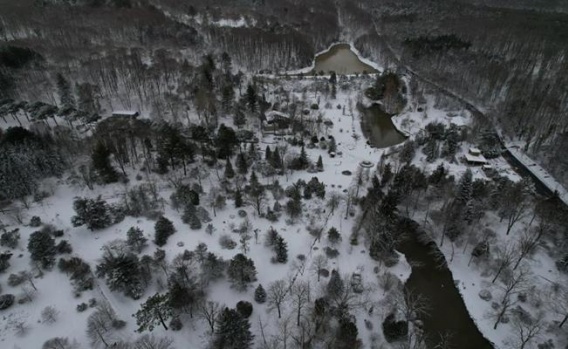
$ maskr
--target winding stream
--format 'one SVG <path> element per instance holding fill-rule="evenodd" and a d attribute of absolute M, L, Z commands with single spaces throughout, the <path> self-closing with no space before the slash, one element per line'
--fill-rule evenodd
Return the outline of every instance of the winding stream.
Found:
<path fill-rule="evenodd" d="M 434 256 L 434 252 L 439 252 L 437 245 L 433 242 L 424 242 L 419 238 L 423 233 L 416 222 L 405 218 L 404 225 L 406 234 L 399 244 L 397 250 L 404 254 L 412 267 L 412 272 L 405 285 L 405 291 L 421 295 L 428 300 L 429 308 L 429 314 L 421 319 L 423 323 L 423 328 L 426 335 L 426 344 L 429 349 L 435 349 L 440 340 L 440 334 L 450 334 L 451 348 L 462 349 L 493 349 L 493 345 L 483 336 L 470 316 L 459 291 L 455 285 L 451 271 L 445 265 L 441 266 Z"/>

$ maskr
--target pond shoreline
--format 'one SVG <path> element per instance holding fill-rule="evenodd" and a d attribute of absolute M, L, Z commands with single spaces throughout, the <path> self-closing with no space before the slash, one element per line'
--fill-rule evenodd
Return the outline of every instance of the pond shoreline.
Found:
<path fill-rule="evenodd" d="M 279 75 L 290 75 L 309 74 L 314 70 L 316 65 L 316 61 L 318 57 L 323 55 L 328 54 L 337 46 L 344 45 L 348 45 L 350 50 L 356 55 L 360 62 L 371 67 L 377 71 L 375 72 L 370 72 L 366 74 L 377 74 L 383 71 L 384 68 L 369 59 L 365 58 L 354 46 L 353 42 L 334 42 L 326 49 L 315 53 L 314 58 L 311 63 L 309 67 L 299 69 L 290 71 L 286 71 L 282 73 L 279 73 Z M 341 75 L 352 76 L 357 74 L 343 74 Z M 325 74 L 322 76 L 329 76 L 329 74 Z"/>

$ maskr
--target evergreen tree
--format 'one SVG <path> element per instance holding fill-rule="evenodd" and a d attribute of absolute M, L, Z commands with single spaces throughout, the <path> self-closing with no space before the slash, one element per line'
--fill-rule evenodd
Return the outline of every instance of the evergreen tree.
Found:
<path fill-rule="evenodd" d="M 392 168 L 389 162 L 384 167 L 382 173 L 381 186 L 384 187 L 389 183 L 393 176 Z"/>
<path fill-rule="evenodd" d="M 340 297 L 343 295 L 345 284 L 344 286 L 344 282 L 341 277 L 337 270 L 332 270 L 332 271 L 330 279 L 326 287 L 326 291 L 327 295 L 330 299 L 336 299 Z"/>
<path fill-rule="evenodd" d="M 464 173 L 460 179 L 458 186 L 457 201 L 464 205 L 468 203 L 471 200 L 473 191 L 473 180 L 472 171 L 468 168 Z"/>
<path fill-rule="evenodd" d="M 73 205 L 76 215 L 71 218 L 72 225 L 76 227 L 86 224 L 88 229 L 93 231 L 103 229 L 111 225 L 113 220 L 107 203 L 99 196 L 95 199 L 75 198 Z"/>
<path fill-rule="evenodd" d="M 156 293 L 155 295 L 150 297 L 141 305 L 141 309 L 136 312 L 133 316 L 136 318 L 137 324 L 139 327 L 137 331 L 142 332 L 147 330 L 152 331 L 156 325 L 162 325 L 165 330 L 169 330 L 165 322 L 173 316 L 173 311 L 170 305 L 168 294 L 161 294 Z"/>
<path fill-rule="evenodd" d="M 249 191 L 248 193 L 249 199 L 252 204 L 257 210 L 257 214 L 260 216 L 264 200 L 265 200 L 265 189 L 263 185 L 261 185 L 255 172 L 253 171 L 250 177 Z"/>
<path fill-rule="evenodd" d="M 294 219 L 301 215 L 302 211 L 301 195 L 300 194 L 298 190 L 296 189 L 291 197 L 286 204 L 286 211 L 289 216 Z"/>
<path fill-rule="evenodd" d="M 243 205 L 243 200 L 242 195 L 240 189 L 237 189 L 235 195 L 235 207 L 238 208 L 242 207 Z"/>
<path fill-rule="evenodd" d="M 423 151 L 426 156 L 426 160 L 429 162 L 434 162 L 438 157 L 438 148 L 436 139 L 432 137 L 430 137 L 430 138 L 424 147 Z"/>
<path fill-rule="evenodd" d="M 222 88 L 221 91 L 221 103 L 223 110 L 223 111 L 227 112 L 230 111 L 232 102 L 234 101 L 235 95 L 233 86 L 229 83 L 225 83 Z"/>
<path fill-rule="evenodd" d="M 328 232 L 328 238 L 329 242 L 333 245 L 335 245 L 340 242 L 342 238 L 338 231 L 335 227 L 332 227 Z"/>
<path fill-rule="evenodd" d="M 238 144 L 238 140 L 235 132 L 232 127 L 228 127 L 223 124 L 221 124 L 218 131 L 217 136 L 215 140 L 216 147 L 218 148 L 218 158 L 223 159 L 227 159 L 233 155 L 233 151 L 234 147 Z"/>
<path fill-rule="evenodd" d="M 62 74 L 58 73 L 56 76 L 56 85 L 58 93 L 60 99 L 60 103 L 63 108 L 75 108 L 75 101 L 72 93 L 70 84 L 64 77 Z"/>
<path fill-rule="evenodd" d="M 255 87 L 253 85 L 249 84 L 247 87 L 246 94 L 246 99 L 247 105 L 251 113 L 253 114 L 256 109 L 258 96 L 257 98 Z"/>
<path fill-rule="evenodd" d="M 280 152 L 277 147 L 273 152 L 272 154 L 272 158 L 270 164 L 271 164 L 273 168 L 278 169 L 282 168 L 282 164 L 283 164 L 280 154 Z"/>
<path fill-rule="evenodd" d="M 243 175 L 247 173 L 248 171 L 248 164 L 246 159 L 243 153 L 239 153 L 237 157 L 237 167 L 238 173 Z"/>
<path fill-rule="evenodd" d="M 337 342 L 335 348 L 338 349 L 354 349 L 361 348 L 361 343 L 358 339 L 358 331 L 357 327 L 355 323 L 347 319 L 341 319 L 340 321 L 339 328 L 337 334 Z"/>
<path fill-rule="evenodd" d="M 222 278 L 225 270 L 226 264 L 224 260 L 213 253 L 208 252 L 205 258 L 201 264 L 201 278 L 204 283 L 207 284 L 211 281 L 214 281 Z"/>
<path fill-rule="evenodd" d="M 304 169 L 308 167 L 309 165 L 309 161 L 304 146 L 302 146 L 301 149 L 300 155 L 297 160 L 299 170 L 300 169 Z"/>
<path fill-rule="evenodd" d="M 197 230 L 201 228 L 201 221 L 197 213 L 197 210 L 195 206 L 191 204 L 187 204 L 186 207 L 182 216 L 182 221 L 187 224 L 189 224 L 191 229 L 193 230 Z"/>
<path fill-rule="evenodd" d="M 7 247 L 12 249 L 16 248 L 20 239 L 19 229 L 17 227 L 16 229 L 2 233 L 0 237 L 0 246 Z"/>
<path fill-rule="evenodd" d="M 111 152 L 102 141 L 98 141 L 91 155 L 92 164 L 94 169 L 99 177 L 103 183 L 112 183 L 118 181 L 118 174 L 111 164 L 110 159 Z"/>
<path fill-rule="evenodd" d="M 254 300 L 258 303 L 261 304 L 266 302 L 267 293 L 266 292 L 261 283 L 259 285 L 255 290 L 254 296 Z"/>
<path fill-rule="evenodd" d="M 227 159 L 226 164 L 225 171 L 224 176 L 225 174 L 225 178 L 230 179 L 234 178 L 235 174 L 234 170 L 231 163 L 230 159 Z"/>
<path fill-rule="evenodd" d="M 275 243 L 274 248 L 274 250 L 276 254 L 275 258 L 276 262 L 283 264 L 287 263 L 288 259 L 288 251 L 287 244 L 282 236 L 278 236 Z"/>
<path fill-rule="evenodd" d="M 255 144 L 250 142 L 248 152 L 248 157 L 250 160 L 252 162 L 258 158 L 258 156 Z"/>
<path fill-rule="evenodd" d="M 269 145 L 267 145 L 265 152 L 265 159 L 270 165 L 272 162 L 272 152 Z"/>
<path fill-rule="evenodd" d="M 10 266 L 10 262 L 9 261 L 12 256 L 12 253 L 10 252 L 6 252 L 4 253 L 0 253 L 0 273 L 2 273 L 6 271 Z"/>
<path fill-rule="evenodd" d="M 143 275 L 138 257 L 134 254 L 130 253 L 122 253 L 115 255 L 108 250 L 103 256 L 101 263 L 96 267 L 96 273 L 98 277 L 105 277 L 107 285 L 111 291 L 119 291 L 124 293 L 125 295 L 134 299 L 139 299 L 142 295 L 144 291 Z"/>
<path fill-rule="evenodd" d="M 155 238 L 154 243 L 159 246 L 164 246 L 167 242 L 168 238 L 176 232 L 175 228 L 172 222 L 168 219 L 162 216 L 157 220 L 154 227 L 155 231 Z"/>
<path fill-rule="evenodd" d="M 48 232 L 42 231 L 36 231 L 30 235 L 27 248 L 30 253 L 32 260 L 38 263 L 38 265 L 45 269 L 51 268 L 54 265 L 56 252 L 55 241 Z"/>
<path fill-rule="evenodd" d="M 240 253 L 233 257 L 230 262 L 227 271 L 227 275 L 231 283 L 234 288 L 240 291 L 245 291 L 247 288 L 249 283 L 256 281 L 256 276 L 257 272 L 253 261 L 249 258 Z"/>
<path fill-rule="evenodd" d="M 337 147 L 335 139 L 332 137 L 329 142 L 328 149 L 328 153 L 336 153 L 337 151 Z"/>
<path fill-rule="evenodd" d="M 131 227 L 127 232 L 127 241 L 126 239 L 127 244 L 130 248 L 138 253 L 140 253 L 147 245 L 147 240 L 143 235 L 143 233 L 141 229 L 137 227 Z"/>
<path fill-rule="evenodd" d="M 250 330 L 250 324 L 248 320 L 244 318 L 234 309 L 225 308 L 220 315 L 218 320 L 212 347 L 214 349 L 249 349 L 252 345 L 254 337 Z"/>
<path fill-rule="evenodd" d="M 246 117 L 244 112 L 240 106 L 238 104 L 236 108 L 235 108 L 233 121 L 235 126 L 236 126 L 239 128 L 240 128 L 245 125 L 246 121 Z"/>
<path fill-rule="evenodd" d="M 324 170 L 323 162 L 321 154 L 318 158 L 317 162 L 316 167 L 319 172 L 323 172 Z"/>
<path fill-rule="evenodd" d="M 415 155 L 416 149 L 415 141 L 409 140 L 404 143 L 404 144 L 402 149 L 400 153 L 400 160 L 404 163 L 410 163 L 413 159 Z"/>

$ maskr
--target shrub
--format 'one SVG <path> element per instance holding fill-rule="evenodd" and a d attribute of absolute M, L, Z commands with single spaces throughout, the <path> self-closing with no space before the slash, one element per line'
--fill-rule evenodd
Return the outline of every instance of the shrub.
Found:
<path fill-rule="evenodd" d="M 386 318 L 383 323 L 382 328 L 383 326 L 383 333 L 386 340 L 390 343 L 402 339 L 406 337 L 408 333 L 408 323 L 405 321 L 396 321 L 394 314 L 389 314 Z"/>
<path fill-rule="evenodd" d="M 235 248 L 237 245 L 237 243 L 228 235 L 222 235 L 219 239 L 219 243 L 222 248 L 225 249 L 231 250 Z"/>
<path fill-rule="evenodd" d="M 88 310 L 88 306 L 87 304 L 83 302 L 83 303 L 78 304 L 76 307 L 77 312 L 82 312 L 86 310 L 87 308 Z"/>
<path fill-rule="evenodd" d="M 239 314 L 244 318 L 246 318 L 250 317 L 253 311 L 253 306 L 250 302 L 244 301 L 239 301 L 236 306 L 236 309 Z"/>
<path fill-rule="evenodd" d="M 56 250 L 58 254 L 68 254 L 72 253 L 73 250 L 71 244 L 66 240 L 61 240 L 57 246 L 56 244 Z"/>
<path fill-rule="evenodd" d="M 41 218 L 37 216 L 33 216 L 30 221 L 29 225 L 31 226 L 29 227 L 39 227 L 42 223 Z"/>
<path fill-rule="evenodd" d="M 340 254 L 338 250 L 333 248 L 327 247 L 324 248 L 325 253 L 328 258 L 336 258 Z"/>
<path fill-rule="evenodd" d="M 10 274 L 8 278 L 8 285 L 12 287 L 16 287 L 20 285 L 26 280 L 24 276 L 21 274 Z"/>
<path fill-rule="evenodd" d="M 14 230 L 2 233 L 0 237 L 0 246 L 11 248 L 13 249 L 17 247 L 19 239 L 20 239 L 19 229 L 14 229 Z"/>
<path fill-rule="evenodd" d="M 183 324 L 179 317 L 174 317 L 170 322 L 169 324 L 169 328 L 173 331 L 179 331 L 183 328 Z"/>

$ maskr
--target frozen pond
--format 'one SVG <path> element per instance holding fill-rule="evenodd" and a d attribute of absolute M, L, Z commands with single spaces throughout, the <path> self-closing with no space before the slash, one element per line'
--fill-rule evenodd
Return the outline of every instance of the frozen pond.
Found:
<path fill-rule="evenodd" d="M 350 74 L 373 73 L 378 72 L 373 67 L 361 61 L 357 55 L 353 52 L 348 44 L 336 44 L 327 51 L 316 56 L 315 59 L 315 66 L 312 71 L 319 72 L 323 72 L 327 74 L 332 71 L 338 74 Z"/>

